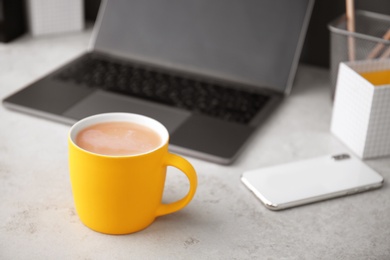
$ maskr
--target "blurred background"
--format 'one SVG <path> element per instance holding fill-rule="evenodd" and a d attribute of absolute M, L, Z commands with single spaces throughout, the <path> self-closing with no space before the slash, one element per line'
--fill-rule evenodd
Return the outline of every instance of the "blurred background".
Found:
<path fill-rule="evenodd" d="M 301 62 L 312 65 L 329 68 L 330 61 L 330 34 L 327 25 L 331 21 L 345 13 L 345 0 L 316 0 L 304 45 L 301 57 Z M 47 6 L 47 3 L 53 3 L 53 0 L 0 0 L 0 42 L 7 43 L 11 43 L 13 40 L 26 33 L 39 34 L 39 31 L 33 31 L 33 22 L 41 19 L 39 7 Z M 75 24 L 70 23 L 77 19 L 71 15 L 67 15 L 68 19 L 73 21 L 64 21 L 62 23 L 75 29 L 92 26 L 96 18 L 100 4 L 100 0 L 62 0 L 64 6 L 60 10 L 77 13 L 79 12 L 81 21 Z M 386 0 L 355 0 L 355 9 L 369 11 L 390 15 L 390 1 Z M 74 5 L 74 8 L 67 10 L 70 5 Z M 41 30 L 48 30 L 48 27 Z"/>

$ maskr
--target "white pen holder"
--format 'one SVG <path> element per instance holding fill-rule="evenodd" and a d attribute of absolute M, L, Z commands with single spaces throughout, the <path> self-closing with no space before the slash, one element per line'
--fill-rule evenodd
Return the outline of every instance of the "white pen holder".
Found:
<path fill-rule="evenodd" d="M 84 28 L 84 2 L 81 0 L 27 0 L 27 9 L 29 20 L 30 33 L 35 36 L 56 33 L 79 31 Z"/>
<path fill-rule="evenodd" d="M 384 59 L 380 60 L 367 60 L 355 62 L 340 63 L 336 87 L 336 91 L 331 124 L 331 132 L 337 137 L 362 159 L 386 156 L 390 155 L 390 84 L 379 85 L 375 86 L 369 81 L 364 78 L 361 73 L 380 71 L 388 71 L 390 74 L 390 59 Z"/>

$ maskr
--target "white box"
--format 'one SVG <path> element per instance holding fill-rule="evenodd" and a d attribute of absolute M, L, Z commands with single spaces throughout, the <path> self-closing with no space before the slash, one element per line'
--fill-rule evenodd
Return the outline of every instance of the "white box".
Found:
<path fill-rule="evenodd" d="M 336 136 L 361 158 L 364 159 L 390 155 L 390 85 L 375 86 L 359 74 L 363 72 L 390 70 L 390 59 L 384 59 L 382 60 L 368 60 L 344 63 L 340 63 L 337 82 L 331 125 L 331 132 Z"/>
<path fill-rule="evenodd" d="M 27 6 L 29 21 L 29 26 L 31 34 L 35 36 L 40 35 L 76 31 L 81 31 L 84 27 L 84 9 L 82 0 L 28 0 Z"/>

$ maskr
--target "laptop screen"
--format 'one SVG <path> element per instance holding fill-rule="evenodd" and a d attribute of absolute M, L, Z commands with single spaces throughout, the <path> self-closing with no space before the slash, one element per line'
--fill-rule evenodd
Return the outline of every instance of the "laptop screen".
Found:
<path fill-rule="evenodd" d="M 94 49 L 100 51 L 172 69 L 210 76 L 215 78 L 257 86 L 270 88 L 282 92 L 288 92 L 293 80 L 312 6 L 312 0 L 226 0 L 222 1 L 212 0 L 108 0 L 103 6 L 95 33 Z"/>

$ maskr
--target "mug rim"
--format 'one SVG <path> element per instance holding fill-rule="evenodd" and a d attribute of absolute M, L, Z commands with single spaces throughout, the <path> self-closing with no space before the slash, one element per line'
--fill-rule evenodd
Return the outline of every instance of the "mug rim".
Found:
<path fill-rule="evenodd" d="M 68 133 L 68 138 L 73 145 L 84 152 L 97 156 L 113 158 L 126 158 L 142 156 L 148 154 L 150 154 L 162 148 L 168 143 L 169 139 L 169 135 L 168 131 L 164 125 L 160 122 L 150 117 L 143 115 L 134 113 L 120 112 L 112 112 L 106 113 L 97 114 L 83 118 L 73 124 Z M 82 130 L 89 126 L 100 123 L 109 122 L 131 122 L 139 124 L 144 126 L 154 131 L 160 136 L 161 140 L 161 144 L 155 148 L 151 150 L 144 152 L 135 154 L 123 155 L 107 155 L 89 151 L 83 148 L 76 144 L 75 139 L 78 133 Z M 133 118 L 133 121 L 128 120 L 129 118 Z M 151 127 L 151 125 L 155 125 L 157 127 Z"/>

